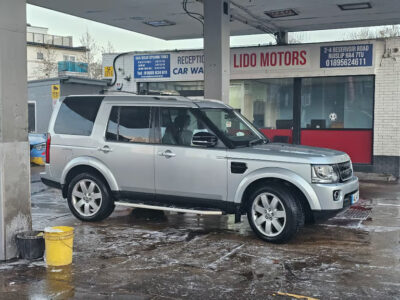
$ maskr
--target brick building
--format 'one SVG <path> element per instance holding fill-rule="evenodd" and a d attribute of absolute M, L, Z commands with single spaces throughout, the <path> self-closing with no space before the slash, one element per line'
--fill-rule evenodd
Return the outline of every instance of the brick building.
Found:
<path fill-rule="evenodd" d="M 229 104 L 255 123 L 266 136 L 275 141 L 331 148 L 347 152 L 351 157 L 357 171 L 384 173 L 399 176 L 400 158 L 400 116 L 400 88 L 398 82 L 400 78 L 400 38 L 292 45 L 231 48 L 231 80 Z M 144 94 L 169 94 L 203 98 L 204 86 L 203 82 L 204 64 L 203 50 L 182 51 L 134 52 L 120 56 L 115 63 L 117 74 L 115 89 Z M 110 71 L 116 54 L 104 54 L 103 59 L 103 69 Z M 111 79 L 114 72 L 106 72 L 103 77 Z"/>

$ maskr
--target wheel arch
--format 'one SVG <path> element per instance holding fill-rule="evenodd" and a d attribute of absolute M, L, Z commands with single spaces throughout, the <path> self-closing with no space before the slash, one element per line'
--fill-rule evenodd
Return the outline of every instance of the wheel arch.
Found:
<path fill-rule="evenodd" d="M 242 180 L 237 189 L 234 200 L 238 204 L 240 203 L 242 210 L 252 191 L 260 186 L 271 182 L 284 184 L 291 190 L 293 194 L 299 198 L 306 216 L 312 210 L 320 210 L 321 208 L 318 198 L 311 186 L 306 180 L 297 174 L 288 170 L 279 168 L 264 168 L 253 172 L 248 175 Z"/>
<path fill-rule="evenodd" d="M 86 172 L 90 173 L 95 174 L 104 180 L 110 191 L 118 191 L 119 189 L 117 182 L 115 178 L 112 174 L 110 170 L 100 161 L 92 157 L 80 157 L 70 161 L 64 169 L 61 177 L 62 193 L 65 199 L 67 195 L 68 185 L 72 178 L 81 173 Z"/>

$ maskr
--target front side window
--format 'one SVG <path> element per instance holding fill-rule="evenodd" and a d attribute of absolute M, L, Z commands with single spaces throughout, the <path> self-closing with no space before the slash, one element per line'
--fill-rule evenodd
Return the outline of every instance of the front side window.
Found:
<path fill-rule="evenodd" d="M 195 116 L 192 111 L 188 108 L 160 108 L 160 118 L 161 140 L 162 144 L 172 145 L 189 146 L 193 146 L 192 141 L 193 135 L 199 132 L 207 132 L 212 133 L 211 131 L 202 120 Z"/>
<path fill-rule="evenodd" d="M 62 103 L 57 116 L 54 127 L 54 132 L 57 134 L 80 135 L 86 136 L 90 136 L 92 132 L 93 126 L 103 97 L 92 97 L 88 98 L 78 97 L 71 97 L 65 99 Z"/>
<path fill-rule="evenodd" d="M 239 113 L 231 109 L 221 109 L 207 108 L 201 110 L 205 115 L 214 125 L 218 130 L 221 133 L 235 146 L 245 146 L 249 145 L 252 141 L 266 141 L 265 137 L 255 129 L 253 125 L 249 122 L 244 119 Z"/>
<path fill-rule="evenodd" d="M 106 139 L 109 141 L 113 141 L 131 143 L 150 143 L 151 121 L 150 114 L 152 109 L 149 107 L 123 106 L 114 106 L 111 111 L 106 133 Z"/>

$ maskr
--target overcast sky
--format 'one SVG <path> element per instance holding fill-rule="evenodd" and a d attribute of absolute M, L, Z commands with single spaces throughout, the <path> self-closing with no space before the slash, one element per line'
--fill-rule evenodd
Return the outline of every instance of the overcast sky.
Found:
<path fill-rule="evenodd" d="M 69 36 L 73 35 L 74 46 L 79 46 L 79 39 L 87 30 L 90 33 L 100 47 L 106 48 L 109 41 L 117 52 L 151 50 L 179 49 L 185 49 L 202 48 L 203 43 L 201 39 L 167 41 L 122 29 L 73 16 L 38 7 L 37 6 L 27 5 L 27 22 L 33 26 L 45 27 L 49 28 L 49 34 Z M 344 30 L 331 30 L 308 32 L 299 35 L 307 42 L 318 42 L 338 40 L 342 40 L 348 32 L 354 31 L 354 29 Z M 263 44 L 267 44 L 273 41 L 270 35 L 263 34 L 255 35 L 231 37 L 231 46 L 242 46 Z"/>

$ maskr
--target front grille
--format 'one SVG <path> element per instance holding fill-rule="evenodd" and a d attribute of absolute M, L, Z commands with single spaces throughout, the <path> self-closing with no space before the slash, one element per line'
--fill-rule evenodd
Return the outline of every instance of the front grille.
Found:
<path fill-rule="evenodd" d="M 349 180 L 353 176 L 353 172 L 352 168 L 351 163 L 350 161 L 346 161 L 348 162 L 340 163 L 339 162 L 338 166 L 340 177 L 340 179 L 343 181 Z"/>

